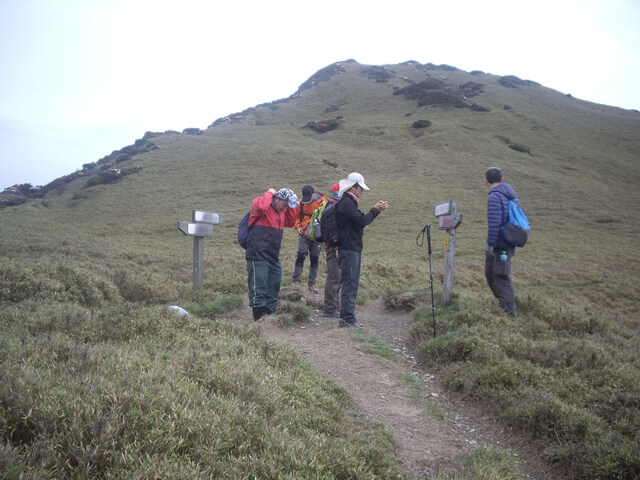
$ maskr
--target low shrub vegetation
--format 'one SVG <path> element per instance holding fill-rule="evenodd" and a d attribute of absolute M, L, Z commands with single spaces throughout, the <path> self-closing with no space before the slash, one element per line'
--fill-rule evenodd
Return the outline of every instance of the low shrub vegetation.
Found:
<path fill-rule="evenodd" d="M 8 197 L 0 198 L 0 209 L 13 206 L 20 205 L 26 203 L 27 199 L 24 197 L 10 196 L 12 197 Z"/>
<path fill-rule="evenodd" d="M 483 84 L 478 83 L 474 82 L 468 82 L 458 87 L 461 92 L 467 97 L 472 97 L 483 93 Z"/>
<path fill-rule="evenodd" d="M 310 318 L 312 313 L 310 307 L 301 303 L 284 301 L 280 303 L 278 308 L 277 313 L 282 313 L 290 315 L 294 323 L 298 323 L 306 321 Z"/>
<path fill-rule="evenodd" d="M 336 119 L 332 120 L 328 120 L 316 122 L 315 121 L 309 122 L 304 127 L 319 133 L 324 133 L 341 128 L 344 124 L 339 120 Z"/>
<path fill-rule="evenodd" d="M 120 298 L 118 290 L 113 283 L 83 267 L 70 262 L 63 263 L 18 261 L 0 258 L 0 303 L 16 303 L 33 299 L 55 302 L 70 302 L 89 307 L 101 305 Z"/>
<path fill-rule="evenodd" d="M 89 178 L 86 184 L 87 187 L 91 187 L 97 185 L 110 183 L 120 179 L 127 175 L 138 173 L 142 170 L 142 167 L 137 166 L 133 167 L 118 169 L 120 168 L 113 168 L 108 164 L 107 164 L 101 173 L 93 176 Z"/>
<path fill-rule="evenodd" d="M 379 83 L 383 83 L 387 82 L 394 77 L 394 72 L 390 71 L 384 67 L 380 66 L 372 66 L 362 70 L 362 74 L 367 75 L 368 78 L 374 80 Z"/>
<path fill-rule="evenodd" d="M 503 135 L 495 135 L 495 137 L 503 142 L 507 145 L 512 149 L 519 152 L 531 154 L 531 149 L 528 147 L 524 145 L 516 143 L 512 143 L 510 138 Z"/>
<path fill-rule="evenodd" d="M 394 310 L 398 310 L 411 311 L 417 308 L 418 306 L 428 302 L 428 296 L 426 290 L 404 291 L 405 290 L 399 291 L 388 290 L 382 297 L 383 303 L 387 309 Z"/>
<path fill-rule="evenodd" d="M 236 295 L 231 296 L 227 296 L 202 304 L 187 304 L 185 308 L 189 313 L 200 316 L 207 317 L 212 317 L 240 307 L 243 305 L 243 297 Z"/>
<path fill-rule="evenodd" d="M 538 83 L 528 80 L 523 80 L 515 76 L 511 75 L 506 75 L 508 76 L 503 76 L 499 78 L 498 82 L 503 86 L 509 88 L 517 88 L 530 85 L 539 85 Z"/>
<path fill-rule="evenodd" d="M 510 321 L 500 314 L 479 311 L 473 312 L 458 303 L 438 314 L 438 336 L 433 337 L 428 313 L 425 308 L 416 310 L 412 334 L 420 360 L 443 366 L 443 375 L 450 388 L 495 408 L 497 414 L 513 426 L 538 441 L 549 457 L 580 478 L 634 478 L 640 475 L 640 445 L 636 429 L 630 425 L 640 425 L 640 369 L 619 367 L 635 363 L 627 353 L 639 347 L 638 338 L 629 331 L 612 332 L 608 322 L 583 311 L 556 310 L 536 296 L 517 299 L 521 312 L 516 321 Z M 621 343 L 627 344 L 626 348 L 611 348 Z"/>
<path fill-rule="evenodd" d="M 151 304 L 162 304 L 177 298 L 178 292 L 175 285 L 168 281 L 164 278 L 148 273 L 137 274 L 126 270 L 120 270 L 114 273 L 113 282 L 118 288 L 123 298 L 128 301 L 133 302 L 141 302 Z"/>
<path fill-rule="evenodd" d="M 431 121 L 427 120 L 418 120 L 414 122 L 413 121 L 412 128 L 419 129 L 426 128 L 430 126 L 431 125 Z"/>
<path fill-rule="evenodd" d="M 313 86 L 320 82 L 329 81 L 333 76 L 345 73 L 345 68 L 339 63 L 335 63 L 323 68 L 319 70 L 300 86 L 297 91 L 295 95 L 297 95 L 306 90 L 313 88 Z"/>
<path fill-rule="evenodd" d="M 211 316 L 214 308 L 205 309 L 208 317 L 181 315 L 165 307 L 122 302 L 91 309 L 72 301 L 64 303 L 30 299 L 0 305 L 1 364 L 0 399 L 0 434 L 3 440 L 0 450 L 4 478 L 22 478 L 27 471 L 31 478 L 286 478 L 402 478 L 401 469 L 391 456 L 395 444 L 387 431 L 356 416 L 347 392 L 320 376 L 287 345 L 273 344 L 255 328 L 229 323 Z M 237 299 L 220 301 L 219 309 L 237 304 Z M 16 291 L 4 296 L 18 300 Z"/>
<path fill-rule="evenodd" d="M 517 151 L 522 153 L 526 153 L 531 154 L 531 152 L 530 148 L 524 145 L 518 144 L 509 144 L 509 148 L 510 148 Z"/>

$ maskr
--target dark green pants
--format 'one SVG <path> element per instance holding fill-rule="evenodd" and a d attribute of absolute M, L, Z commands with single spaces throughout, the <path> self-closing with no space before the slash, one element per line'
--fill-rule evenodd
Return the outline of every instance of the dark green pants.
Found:
<path fill-rule="evenodd" d="M 277 306 L 282 274 L 281 266 L 279 261 L 255 260 L 247 260 L 249 300 L 250 307 L 267 307 L 271 313 L 275 310 Z"/>

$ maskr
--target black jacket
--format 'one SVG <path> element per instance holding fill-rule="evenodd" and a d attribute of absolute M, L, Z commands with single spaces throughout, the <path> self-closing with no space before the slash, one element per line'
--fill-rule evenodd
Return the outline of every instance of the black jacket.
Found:
<path fill-rule="evenodd" d="M 376 209 L 372 207 L 367 214 L 363 214 L 358 208 L 357 202 L 349 193 L 345 193 L 336 206 L 337 219 L 337 223 L 340 230 L 340 240 L 339 249 L 352 250 L 361 252 L 363 248 L 363 235 L 364 227 L 370 224 L 377 217 L 380 212 Z"/>

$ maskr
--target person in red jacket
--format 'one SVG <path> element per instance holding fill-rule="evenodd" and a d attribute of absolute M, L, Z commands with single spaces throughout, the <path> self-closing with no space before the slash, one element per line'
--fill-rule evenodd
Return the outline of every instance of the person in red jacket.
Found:
<path fill-rule="evenodd" d="M 258 320 L 263 316 L 274 312 L 277 306 L 282 274 L 282 270 L 279 258 L 283 229 L 287 227 L 291 228 L 295 226 L 298 201 L 296 194 L 288 188 L 283 188 L 277 191 L 271 188 L 261 196 L 253 199 L 249 220 L 250 229 L 245 257 L 247 262 L 249 300 L 249 304 L 252 309 L 254 320 Z"/>
<path fill-rule="evenodd" d="M 320 243 L 312 240 L 306 237 L 305 232 L 316 209 L 325 204 L 326 200 L 323 194 L 316 192 L 311 185 L 305 185 L 302 190 L 302 200 L 296 209 L 296 222 L 295 227 L 299 234 L 299 240 L 296 260 L 292 278 L 294 286 L 300 284 L 305 259 L 308 254 L 310 258 L 310 264 L 308 282 L 308 287 L 310 291 L 317 294 L 319 291 L 316 284 L 318 269 L 320 249 Z"/>

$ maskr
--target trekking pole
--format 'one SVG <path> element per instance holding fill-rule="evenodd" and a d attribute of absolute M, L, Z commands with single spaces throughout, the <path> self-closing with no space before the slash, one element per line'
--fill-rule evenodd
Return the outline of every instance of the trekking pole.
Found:
<path fill-rule="evenodd" d="M 426 230 L 427 236 L 428 249 L 429 269 L 430 279 L 431 299 L 432 307 L 433 329 L 433 333 L 434 339 L 436 336 L 436 331 L 435 308 L 434 299 L 433 276 L 432 259 L 431 236 L 431 224 L 427 224 L 418 235 L 416 242 L 418 246 L 422 247 L 424 243 L 424 234 Z M 422 237 L 421 241 L 419 242 L 421 235 Z"/>
<path fill-rule="evenodd" d="M 433 335 L 435 339 L 436 333 L 435 308 L 434 298 L 433 279 L 432 256 L 431 237 L 431 223 L 426 226 L 427 230 L 428 250 L 430 277 L 431 298 L 432 306 L 433 330 Z"/>

